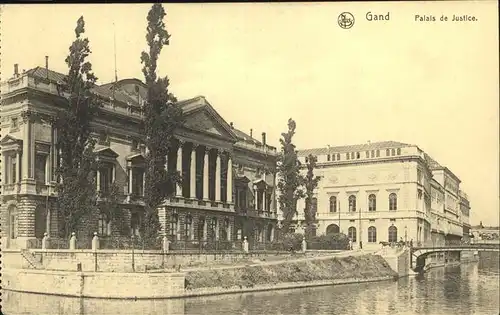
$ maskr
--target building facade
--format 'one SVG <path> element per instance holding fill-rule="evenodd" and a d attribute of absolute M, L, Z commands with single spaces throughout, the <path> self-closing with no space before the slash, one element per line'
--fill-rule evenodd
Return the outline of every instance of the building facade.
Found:
<path fill-rule="evenodd" d="M 177 147 L 167 155 L 167 168 L 178 170 L 183 179 L 174 196 L 167 198 L 158 210 L 163 233 L 173 240 L 191 242 L 216 240 L 231 241 L 248 237 L 250 241 L 272 241 L 276 222 L 275 177 L 277 151 L 266 143 L 266 134 L 262 133 L 262 141 L 257 140 L 226 122 L 203 96 L 179 102 L 186 119 L 184 126 L 176 133 Z M 58 237 L 63 221 L 55 205 L 57 179 L 55 173 L 58 164 L 57 131 L 49 122 L 66 98 L 58 91 L 64 75 L 42 67 L 19 73 L 16 65 L 13 77 L 2 83 L 1 130 L 1 219 L 3 244 L 9 247 L 27 247 L 46 233 L 51 237 Z M 126 79 L 94 87 L 93 92 L 104 104 L 92 124 L 93 136 L 98 140 L 95 150 L 100 165 L 96 177 L 99 205 L 107 203 L 105 197 L 112 187 L 118 186 L 120 211 L 114 218 L 108 218 L 102 210 L 83 218 L 76 233 L 79 238 L 88 238 L 95 232 L 104 237 L 128 237 L 138 234 L 144 206 L 144 164 L 145 148 L 139 127 L 142 119 L 142 106 L 147 93 L 145 85 L 139 79 Z"/>
<path fill-rule="evenodd" d="M 317 234 L 345 233 L 356 243 L 364 248 L 380 247 L 380 242 L 412 241 L 414 245 L 421 244 L 437 244 L 446 240 L 460 239 L 464 232 L 461 217 L 460 198 L 466 199 L 465 194 L 459 195 L 458 189 L 460 180 L 446 168 L 442 167 L 416 146 L 392 141 L 345 146 L 300 150 L 298 154 L 305 173 L 307 160 L 310 154 L 317 158 L 317 168 L 314 174 L 321 177 L 313 202 L 316 211 L 317 227 Z M 296 218 L 296 229 L 302 230 L 304 199 L 298 202 L 298 214 Z"/>

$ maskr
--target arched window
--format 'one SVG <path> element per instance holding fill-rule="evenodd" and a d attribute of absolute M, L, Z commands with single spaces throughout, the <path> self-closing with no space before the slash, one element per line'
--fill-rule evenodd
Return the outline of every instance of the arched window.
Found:
<path fill-rule="evenodd" d="M 337 210 L 337 200 L 336 196 L 331 196 L 329 200 L 329 208 L 331 213 L 335 213 Z"/>
<path fill-rule="evenodd" d="M 394 156 L 395 156 L 395 149 L 391 149 L 391 155 Z"/>
<path fill-rule="evenodd" d="M 377 241 L 376 228 L 374 226 L 370 226 L 368 229 L 368 242 L 371 243 L 375 243 Z"/>
<path fill-rule="evenodd" d="M 397 155 L 401 155 L 401 148 L 398 148 L 397 151 Z"/>
<path fill-rule="evenodd" d="M 390 156 L 390 150 L 388 149 L 386 149 L 386 156 Z"/>
<path fill-rule="evenodd" d="M 337 154 L 337 160 L 340 160 L 341 159 L 340 154 Z"/>
<path fill-rule="evenodd" d="M 346 159 L 349 160 L 350 158 L 350 154 L 348 153 L 346 153 Z"/>
<path fill-rule="evenodd" d="M 357 238 L 356 228 L 351 226 L 350 228 L 349 226 L 348 233 L 348 237 L 353 241 L 351 242 L 356 242 L 357 240 L 356 236 Z"/>
<path fill-rule="evenodd" d="M 349 211 L 353 212 L 356 211 L 356 196 L 352 195 L 348 197 L 349 205 Z"/>
<path fill-rule="evenodd" d="M 329 235 L 333 234 L 337 234 L 341 231 L 340 230 L 339 226 L 335 224 L 332 224 L 328 226 L 327 225 L 326 234 Z"/>
<path fill-rule="evenodd" d="M 380 150 L 377 150 L 376 153 L 376 157 L 380 157 Z"/>
<path fill-rule="evenodd" d="M 389 210 L 397 210 L 397 195 L 395 193 L 391 193 L 389 196 Z"/>
<path fill-rule="evenodd" d="M 370 194 L 369 197 L 369 211 L 376 211 L 376 198 L 375 194 Z"/>
<path fill-rule="evenodd" d="M 394 226 L 390 226 L 388 229 L 388 242 L 393 243 L 398 241 L 397 236 L 397 228 Z"/>
<path fill-rule="evenodd" d="M 355 153 L 353 152 L 351 152 L 351 159 L 355 159 Z"/>

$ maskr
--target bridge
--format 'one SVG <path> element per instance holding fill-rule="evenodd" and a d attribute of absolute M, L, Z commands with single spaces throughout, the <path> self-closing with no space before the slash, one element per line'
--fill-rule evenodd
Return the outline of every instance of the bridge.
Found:
<path fill-rule="evenodd" d="M 475 244 L 471 244 L 449 245 L 445 246 L 421 247 L 410 247 L 410 265 L 412 270 L 416 272 L 422 272 L 425 266 L 425 262 L 426 258 L 429 254 L 441 252 L 447 252 L 478 251 L 500 252 L 500 243 L 479 243 Z"/>

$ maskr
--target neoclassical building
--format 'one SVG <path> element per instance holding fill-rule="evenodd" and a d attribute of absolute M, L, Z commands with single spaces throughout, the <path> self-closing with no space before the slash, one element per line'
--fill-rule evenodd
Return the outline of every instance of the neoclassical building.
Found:
<path fill-rule="evenodd" d="M 177 187 L 175 196 L 167 199 L 159 209 L 162 232 L 173 241 L 237 240 L 247 236 L 249 240 L 263 242 L 272 240 L 276 221 L 275 182 L 277 150 L 266 143 L 266 134 L 262 133 L 261 141 L 235 128 L 232 123 L 227 123 L 203 96 L 179 102 L 187 121 L 176 135 L 178 148 L 168 154 L 166 168 L 178 170 L 182 174 L 183 184 Z M 3 246 L 14 247 L 34 246 L 46 231 L 52 238 L 59 235 L 62 219 L 53 203 L 57 197 L 55 172 L 59 158 L 55 146 L 58 131 L 50 124 L 50 118 L 66 100 L 58 89 L 65 75 L 50 70 L 46 67 L 39 67 L 20 73 L 16 64 L 13 77 L 2 83 L 1 126 L 1 188 L 2 196 L 1 213 Z M 103 238 L 118 236 L 128 237 L 138 233 L 143 214 L 144 174 L 144 161 L 145 149 L 139 127 L 142 117 L 142 107 L 146 94 L 146 87 L 139 79 L 125 79 L 119 81 L 94 87 L 93 92 L 104 104 L 92 126 L 98 144 L 95 149 L 100 163 L 96 183 L 100 198 L 98 204 L 106 204 L 106 195 L 114 184 L 118 186 L 120 211 L 113 220 L 100 211 L 85 217 L 79 225 L 78 237 L 87 238 L 97 231 Z"/>
<path fill-rule="evenodd" d="M 415 244 L 429 244 L 461 239 L 467 226 L 470 207 L 466 195 L 459 190 L 460 179 L 447 168 L 440 165 L 417 146 L 391 141 L 301 150 L 298 153 L 305 175 L 306 169 L 305 165 L 310 154 L 318 159 L 315 174 L 321 177 L 313 202 L 316 211 L 317 227 L 317 234 L 345 233 L 357 244 L 361 242 L 364 248 L 378 246 L 380 242 L 396 242 L 402 240 L 411 241 Z M 298 202 L 298 213 L 295 228 L 302 230 L 304 199 Z"/>

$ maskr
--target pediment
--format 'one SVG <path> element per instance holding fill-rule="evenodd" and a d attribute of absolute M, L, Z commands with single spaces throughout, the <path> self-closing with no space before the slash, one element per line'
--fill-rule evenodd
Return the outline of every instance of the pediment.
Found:
<path fill-rule="evenodd" d="M 0 145 L 3 147 L 9 146 L 22 145 L 23 141 L 20 139 L 16 138 L 11 135 L 6 135 L 6 136 L 1 139 L 3 140 L 0 140 Z"/>
<path fill-rule="evenodd" d="M 185 123 L 185 127 L 200 132 L 221 137 L 229 141 L 236 142 L 237 138 L 232 129 L 230 125 L 214 110 L 212 106 L 205 101 L 201 106 L 198 106 L 192 110 L 185 112 L 186 117 Z"/>
<path fill-rule="evenodd" d="M 119 154 L 115 152 L 115 151 L 108 147 L 103 147 L 99 148 L 96 148 L 94 152 L 99 156 L 97 157 L 103 158 L 116 159 L 119 155 Z"/>

